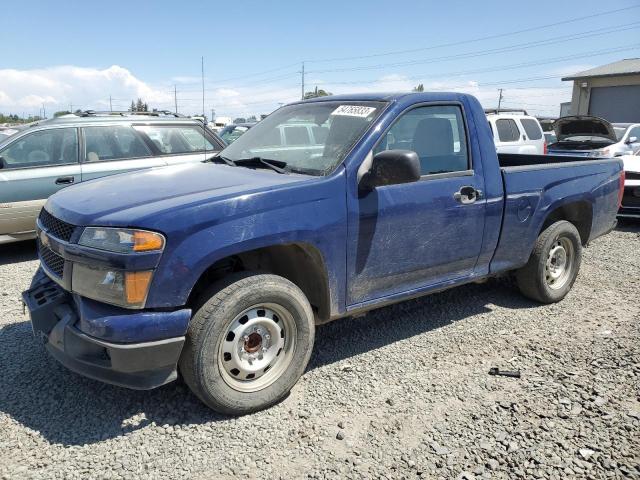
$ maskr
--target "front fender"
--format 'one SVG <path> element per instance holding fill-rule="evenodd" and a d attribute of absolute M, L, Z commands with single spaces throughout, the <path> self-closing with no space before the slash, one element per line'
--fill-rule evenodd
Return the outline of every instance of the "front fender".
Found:
<path fill-rule="evenodd" d="M 185 305 L 192 289 L 202 274 L 213 264 L 225 258 L 260 248 L 296 243 L 310 245 L 319 251 L 324 260 L 328 278 L 332 309 L 344 304 L 345 279 L 346 207 L 343 175 L 338 175 L 334 179 L 320 182 L 314 186 L 307 184 L 304 190 L 289 189 L 286 193 L 273 191 L 270 196 L 261 196 L 259 204 L 244 206 L 242 212 L 229 211 L 229 205 L 222 206 L 221 210 L 227 214 L 220 218 L 208 211 L 197 212 L 200 228 L 196 231 L 175 232 L 168 235 L 168 243 L 153 280 L 147 301 L 147 308 L 179 307 Z M 213 215 L 210 221 L 203 221 L 209 214 Z M 264 207 L 273 204 L 273 209 Z M 286 200 L 279 197 L 286 194 Z"/>

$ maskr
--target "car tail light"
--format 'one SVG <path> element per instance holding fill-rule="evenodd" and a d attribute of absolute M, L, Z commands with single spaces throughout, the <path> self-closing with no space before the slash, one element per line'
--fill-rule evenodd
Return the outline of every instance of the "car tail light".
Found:
<path fill-rule="evenodd" d="M 625 172 L 626 171 L 622 170 L 619 179 L 619 186 L 618 201 L 618 205 L 619 209 L 621 207 L 624 194 L 625 178 Z"/>
<path fill-rule="evenodd" d="M 543 154 L 546 155 L 548 154 L 548 146 L 546 140 L 544 143 L 543 150 Z"/>

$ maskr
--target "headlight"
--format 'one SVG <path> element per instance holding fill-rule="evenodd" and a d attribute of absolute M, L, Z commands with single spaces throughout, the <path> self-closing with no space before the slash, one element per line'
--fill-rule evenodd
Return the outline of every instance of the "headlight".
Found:
<path fill-rule="evenodd" d="M 99 301 L 129 308 L 143 308 L 145 303 L 152 277 L 153 271 L 140 271 L 134 272 L 117 270 L 106 267 L 98 267 L 77 263 L 73 265 L 72 290 L 79 295 Z"/>
<path fill-rule="evenodd" d="M 81 245 L 119 253 L 130 253 L 152 251 L 159 251 L 163 250 L 165 243 L 165 237 L 159 233 L 143 230 L 119 228 L 95 227 L 86 227 L 80 237 L 79 244 Z"/>
<path fill-rule="evenodd" d="M 611 156 L 611 150 L 608 148 L 598 150 L 594 150 L 589 153 L 589 157 L 598 158 L 606 158 Z"/>

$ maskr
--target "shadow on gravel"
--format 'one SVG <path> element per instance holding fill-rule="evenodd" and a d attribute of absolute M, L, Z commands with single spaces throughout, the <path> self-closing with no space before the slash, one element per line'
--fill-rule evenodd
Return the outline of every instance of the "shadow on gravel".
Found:
<path fill-rule="evenodd" d="M 0 410 L 27 428 L 39 432 L 48 442 L 69 445 L 85 445 L 116 437 L 144 427 L 155 421 L 156 425 L 194 424 L 233 420 L 209 410 L 179 382 L 149 391 L 135 391 L 108 385 L 82 377 L 67 370 L 49 357 L 44 348 L 32 335 L 29 321 L 5 325 L 0 331 Z M 470 316 L 491 311 L 491 304 L 511 308 L 533 308 L 535 304 L 523 298 L 505 281 L 492 281 L 484 285 L 471 285 L 374 311 L 362 318 L 341 320 L 318 328 L 318 335 L 309 369 L 334 363 L 409 337 L 433 330 Z"/>
<path fill-rule="evenodd" d="M 109 385 L 82 377 L 66 369 L 49 356 L 42 344 L 33 337 L 30 325 L 27 321 L 4 326 L 0 331 L 0 411 L 27 428 L 38 432 L 50 443 L 69 445 L 84 445 L 118 437 L 146 426 L 153 422 L 159 425 L 198 424 L 229 419 L 209 410 L 181 383 L 175 383 L 150 391 L 136 391 Z M 132 417 L 138 420 L 131 422 Z"/>
<path fill-rule="evenodd" d="M 338 320 L 319 327 L 316 331 L 316 341 L 309 369 L 316 368 L 352 357 L 453 323 L 468 317 L 492 311 L 491 304 L 516 309 L 539 307 L 540 305 L 523 297 L 513 285 L 505 279 L 489 281 L 483 285 L 472 284 L 372 311 L 363 317 Z"/>
<path fill-rule="evenodd" d="M 29 261 L 37 259 L 37 250 L 35 240 L 28 240 L 4 245 L 0 245 L 0 265 L 5 265 Z"/>

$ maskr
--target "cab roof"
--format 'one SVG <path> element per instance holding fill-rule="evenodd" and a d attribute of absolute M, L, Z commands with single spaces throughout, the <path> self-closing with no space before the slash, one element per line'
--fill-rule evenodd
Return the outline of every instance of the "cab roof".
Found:
<path fill-rule="evenodd" d="M 318 97 L 298 102 L 299 103 L 305 102 L 305 103 L 329 101 L 377 101 L 392 102 L 409 101 L 417 103 L 422 102 L 451 100 L 454 98 L 469 97 L 472 95 L 456 92 L 373 92 L 371 93 L 346 94 Z"/>

